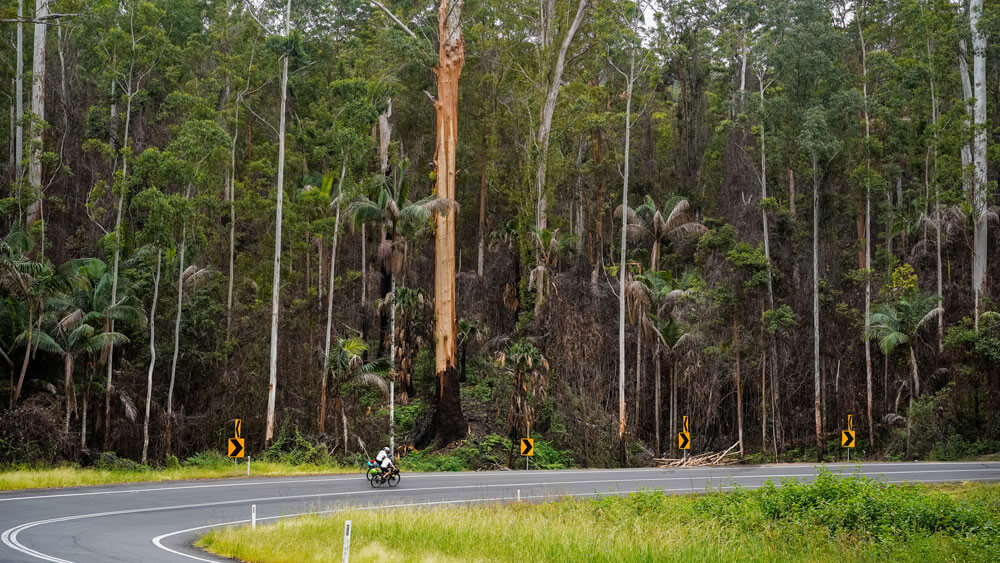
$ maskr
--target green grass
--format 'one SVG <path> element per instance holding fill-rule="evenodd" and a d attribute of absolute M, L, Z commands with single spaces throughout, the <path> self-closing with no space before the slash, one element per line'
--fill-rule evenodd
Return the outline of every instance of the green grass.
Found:
<path fill-rule="evenodd" d="M 221 455 L 209 456 L 201 454 L 181 464 L 165 468 L 156 468 L 134 463 L 106 464 L 88 468 L 71 465 L 42 468 L 20 467 L 0 468 L 0 491 L 130 483 L 238 477 L 246 478 L 246 461 L 240 459 L 239 472 L 234 474 L 233 462 Z M 360 467 L 305 463 L 301 464 L 266 461 L 251 461 L 251 477 L 308 475 L 338 473 L 361 473 Z"/>
<path fill-rule="evenodd" d="M 975 484 L 932 488 L 891 486 L 859 478 L 840 478 L 824 473 L 814 485 L 792 484 L 760 490 L 677 497 L 653 491 L 594 499 L 569 499 L 544 505 L 514 504 L 375 511 L 348 510 L 329 516 L 309 516 L 284 520 L 251 531 L 245 527 L 213 530 L 196 544 L 217 554 L 253 562 L 329 561 L 340 559 L 344 520 L 352 519 L 352 561 L 684 561 L 858 560 L 863 561 L 993 561 L 1000 549 L 1000 485 Z"/>

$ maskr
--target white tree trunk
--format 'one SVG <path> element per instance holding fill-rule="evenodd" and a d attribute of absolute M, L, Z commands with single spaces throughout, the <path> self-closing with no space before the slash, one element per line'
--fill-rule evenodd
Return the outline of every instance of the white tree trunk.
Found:
<path fill-rule="evenodd" d="M 282 222 L 283 190 L 285 154 L 285 140 L 288 71 L 288 55 L 282 58 L 281 98 L 279 120 L 279 148 L 277 174 L 275 243 L 273 273 L 270 352 L 269 367 L 269 381 L 265 441 L 268 445 L 273 440 L 277 376 L 278 334 L 279 301 L 280 291 L 280 269 Z M 286 2 L 285 27 L 285 37 L 289 36 L 290 28 L 290 12 L 291 0 Z"/>
<path fill-rule="evenodd" d="M 329 290 L 327 294 L 327 314 L 323 360 L 324 364 L 322 369 L 321 384 L 320 411 L 318 425 L 319 433 L 323 434 L 325 430 L 327 384 L 329 369 L 332 328 L 335 271 L 339 230 L 339 224 L 341 208 L 340 203 L 343 182 L 346 172 L 347 156 L 345 153 L 335 201 L 335 226 L 331 251 L 331 262 L 329 274 Z"/>
<path fill-rule="evenodd" d="M 34 43 L 32 74 L 32 90 L 31 109 L 34 120 L 45 120 L 46 50 L 48 5 L 50 0 L 36 0 Z M 40 157 L 43 150 L 42 124 L 33 120 L 31 128 L 32 134 L 32 141 L 29 153 L 29 181 L 32 189 L 35 194 L 35 199 L 29 207 L 26 223 L 28 227 L 42 218 L 42 166 Z"/>
<path fill-rule="evenodd" d="M 24 0 L 18 0 L 17 12 L 16 51 L 15 100 L 15 121 L 16 125 L 15 142 L 15 175 L 19 180 L 23 175 L 23 127 L 22 120 L 24 115 L 23 102 L 23 83 L 24 79 L 23 62 L 24 55 L 23 50 L 23 6 Z"/>
<path fill-rule="evenodd" d="M 148 459 L 149 427 L 154 368 L 156 359 L 155 332 L 156 311 L 161 270 L 162 258 L 162 249 L 158 249 L 157 262 L 157 268 L 154 280 L 154 292 L 150 308 L 149 324 L 150 334 L 150 362 L 147 377 L 147 388 L 143 429 L 143 447 L 141 461 L 145 465 Z"/>
<path fill-rule="evenodd" d="M 871 281 L 870 277 L 871 267 L 871 190 L 869 184 L 866 180 L 864 233 L 865 239 L 865 267 L 866 271 L 864 328 L 866 336 L 870 328 L 871 312 Z M 866 47 L 860 15 L 863 8 L 863 2 L 859 2 L 857 23 L 862 52 L 863 94 L 863 109 L 865 122 L 866 164 L 870 169 L 869 147 L 870 135 L 870 118 L 868 106 L 867 85 L 867 58 Z M 869 440 L 869 447 L 874 448 L 873 386 L 871 342 L 867 335 L 864 340 L 865 350 L 866 382 L 866 405 Z"/>
<path fill-rule="evenodd" d="M 983 291 L 987 264 L 987 220 L 986 216 L 987 204 L 987 166 L 986 95 L 986 36 L 979 24 L 983 8 L 983 0 L 970 0 L 969 11 L 972 35 L 973 57 L 973 93 L 974 97 L 973 120 L 974 124 L 973 153 L 974 172 L 973 183 L 973 216 L 975 221 L 974 240 L 973 288 L 975 297 L 975 326 L 977 331 L 980 312 L 980 296 Z"/>
<path fill-rule="evenodd" d="M 619 271 L 619 426 L 618 431 L 624 454 L 624 440 L 626 424 L 625 379 L 625 290 L 627 245 L 628 203 L 628 195 L 630 164 L 630 144 L 632 91 L 634 80 L 634 73 L 635 57 L 633 51 L 630 61 L 630 72 L 627 80 L 626 101 L 624 161 L 623 179 L 621 243 Z M 585 5 L 586 0 L 582 0 L 580 6 L 580 12 Z"/>
<path fill-rule="evenodd" d="M 965 39 L 959 40 L 959 54 L 958 58 L 959 72 L 962 85 L 963 97 L 965 104 L 965 116 L 964 123 L 966 130 L 971 127 L 972 114 L 973 112 L 971 106 L 973 99 L 973 93 L 967 60 L 967 51 Z M 961 156 L 963 185 L 967 196 L 973 198 L 973 175 L 968 173 L 969 168 L 973 165 L 972 149 L 970 143 L 967 141 L 963 144 L 960 152 Z"/>
<path fill-rule="evenodd" d="M 547 201 L 545 193 L 545 184 L 547 168 L 547 158 L 553 114 L 561 85 L 561 77 L 564 67 L 566 54 L 573 39 L 582 22 L 589 0 L 580 0 L 574 19 L 561 44 L 552 74 L 552 82 L 548 87 L 540 118 L 540 123 L 535 139 L 538 150 L 538 159 L 535 182 L 536 206 L 536 226 L 540 229 L 545 229 L 547 225 Z"/>
<path fill-rule="evenodd" d="M 172 400 L 179 354 L 179 333 L 182 316 L 184 270 L 185 266 L 186 234 L 186 222 L 182 228 L 182 238 L 179 256 L 177 302 L 177 309 L 175 317 L 174 344 L 170 378 L 168 388 L 167 413 L 166 453 L 171 453 L 173 411 L 173 404 Z"/>

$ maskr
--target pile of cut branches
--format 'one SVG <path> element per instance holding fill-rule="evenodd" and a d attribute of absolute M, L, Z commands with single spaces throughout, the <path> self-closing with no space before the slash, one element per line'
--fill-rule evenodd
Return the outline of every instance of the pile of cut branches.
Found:
<path fill-rule="evenodd" d="M 688 456 L 684 458 L 654 458 L 654 463 L 661 468 L 730 465 L 738 462 L 737 452 L 732 451 L 739 446 L 739 441 L 724 451 L 718 452 L 708 452 L 693 456 Z"/>

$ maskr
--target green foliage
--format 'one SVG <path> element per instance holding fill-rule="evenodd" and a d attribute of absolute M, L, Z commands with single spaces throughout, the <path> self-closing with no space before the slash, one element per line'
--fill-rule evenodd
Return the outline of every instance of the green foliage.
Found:
<path fill-rule="evenodd" d="M 959 541 L 968 547 L 972 558 L 986 560 L 989 553 L 1000 546 L 1000 517 L 980 507 L 962 505 L 944 494 L 930 492 L 918 485 L 892 485 L 876 480 L 857 476 L 841 477 L 823 469 L 812 483 L 785 480 L 780 487 L 771 482 L 756 490 L 738 488 L 729 494 L 704 496 L 696 502 L 696 512 L 747 529 L 769 522 L 795 527 L 820 526 L 836 536 L 853 536 L 876 542 L 904 542 L 909 538 L 939 534 Z"/>
<path fill-rule="evenodd" d="M 333 462 L 325 446 L 311 441 L 302 434 L 298 427 L 292 427 L 288 425 L 283 425 L 271 444 L 261 455 L 261 460 L 296 465 L 308 464 L 323 465 L 328 465 Z"/>

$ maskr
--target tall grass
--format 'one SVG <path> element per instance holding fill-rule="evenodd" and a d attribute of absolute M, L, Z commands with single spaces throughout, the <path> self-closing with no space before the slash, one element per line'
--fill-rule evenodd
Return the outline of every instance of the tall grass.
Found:
<path fill-rule="evenodd" d="M 234 472 L 233 460 L 214 452 L 200 453 L 180 463 L 175 461 L 166 467 L 159 468 L 143 465 L 111 456 L 111 461 L 101 460 L 94 467 L 83 468 L 73 465 L 37 468 L 29 467 L 16 467 L 0 468 L 0 491 L 128 483 L 220 478 L 246 476 L 246 459 L 240 459 Z M 360 466 L 342 466 L 335 463 L 291 463 L 287 461 L 261 461 L 251 460 L 251 477 L 307 475 L 360 472 Z"/>
<path fill-rule="evenodd" d="M 352 561 L 666 561 L 885 560 L 919 560 L 992 561 L 996 556 L 997 527 L 1000 514 L 978 503 L 971 504 L 920 488 L 874 487 L 865 479 L 824 477 L 815 485 L 790 485 L 784 500 L 773 502 L 784 487 L 730 494 L 678 497 L 656 492 L 637 493 L 624 497 L 566 500 L 544 505 L 514 504 L 376 511 L 347 510 L 328 517 L 310 516 L 285 520 L 252 531 L 244 527 L 215 530 L 202 538 L 198 545 L 221 555 L 254 562 L 329 561 L 339 559 L 344 520 L 352 519 Z M 861 512 L 867 497 L 875 508 L 888 509 L 888 518 L 900 519 L 900 525 L 876 536 L 864 533 L 869 521 L 848 521 L 844 515 Z M 1000 498 L 1000 485 L 978 491 L 981 498 Z M 942 525 L 927 523 L 930 511 L 941 510 Z M 830 480 L 853 482 L 842 489 L 831 485 Z M 855 508 L 829 509 L 846 502 Z M 825 510 L 839 515 L 828 521 Z"/>

